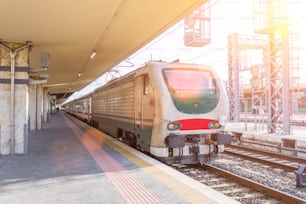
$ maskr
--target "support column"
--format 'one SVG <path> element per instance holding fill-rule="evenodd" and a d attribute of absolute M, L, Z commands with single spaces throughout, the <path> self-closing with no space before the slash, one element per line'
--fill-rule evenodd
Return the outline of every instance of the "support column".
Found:
<path fill-rule="evenodd" d="M 37 89 L 36 85 L 31 85 L 33 86 L 29 86 L 29 110 L 30 126 L 30 130 L 37 130 L 37 119 L 36 114 L 37 99 L 36 101 L 37 95 Z"/>
<path fill-rule="evenodd" d="M 47 89 L 44 89 L 43 92 L 43 122 L 46 123 L 50 121 L 48 121 L 49 107 L 49 98 L 48 94 Z"/>
<path fill-rule="evenodd" d="M 28 87 L 29 77 L 28 73 L 29 51 L 30 43 L 25 43 L 5 42 L 1 41 L 0 44 L 0 103 L 1 110 L 0 125 L 0 155 L 17 154 L 23 154 L 27 152 L 28 136 L 28 114 L 29 108 Z"/>
<path fill-rule="evenodd" d="M 36 116 L 37 126 L 37 130 L 41 130 L 42 128 L 43 112 L 43 89 L 41 84 L 37 85 L 35 86 L 37 86 L 36 91 L 37 89 L 37 95 L 36 93 L 37 98 L 36 99 L 37 103 L 36 110 L 37 114 Z"/>
<path fill-rule="evenodd" d="M 34 84 L 36 85 L 29 86 L 29 93 L 30 103 L 29 107 L 30 111 L 29 110 L 30 120 L 30 130 L 41 130 L 42 128 L 43 107 L 43 92 L 42 85 L 38 84 Z"/>

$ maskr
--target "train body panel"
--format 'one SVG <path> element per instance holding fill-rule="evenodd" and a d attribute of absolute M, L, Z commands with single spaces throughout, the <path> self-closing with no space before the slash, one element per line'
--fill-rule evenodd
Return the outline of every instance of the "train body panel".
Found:
<path fill-rule="evenodd" d="M 161 62 L 159 69 L 155 67 L 149 70 L 155 70 L 152 79 L 156 81 L 153 88 L 157 94 L 155 94 L 156 108 L 152 135 L 153 135 L 151 143 L 150 153 L 163 160 L 169 163 L 196 163 L 205 161 L 204 156 L 213 151 L 214 146 L 211 135 L 218 134 L 224 129 L 224 126 L 210 128 L 209 125 L 214 123 L 218 125 L 218 120 L 222 118 L 226 118 L 228 105 L 226 93 L 219 79 L 215 77 L 218 76 L 209 66 L 184 64 L 162 64 Z M 172 122 L 179 123 L 182 127 L 176 130 L 170 130 L 166 127 Z M 209 84 L 201 84 L 204 77 Z M 173 72 L 166 77 L 165 70 Z M 172 81 L 173 85 L 181 88 L 168 87 Z M 205 93 L 202 93 L 204 89 L 210 90 Z M 172 144 L 166 144 L 165 140 L 171 143 Z M 190 84 L 185 88 L 186 82 Z M 200 84 L 203 88 L 198 87 Z M 224 135 L 228 138 L 230 136 Z M 189 73 L 190 71 L 195 73 Z"/>
<path fill-rule="evenodd" d="M 153 62 L 122 77 L 114 80 L 99 88 L 90 96 L 92 99 L 92 124 L 107 133 L 143 151 L 147 152 L 161 160 L 169 164 L 176 163 L 182 163 L 187 164 L 204 162 L 217 144 L 216 142 L 229 140 L 229 136 L 222 133 L 224 125 L 218 121 L 225 119 L 227 114 L 227 97 L 222 85 L 215 72 L 208 66 L 190 64 L 157 62 Z"/>
<path fill-rule="evenodd" d="M 90 124 L 92 115 L 91 114 L 92 107 L 90 106 L 92 105 L 91 101 L 92 99 L 90 95 L 88 95 L 86 96 L 81 98 L 73 101 L 67 104 L 64 109 L 65 111 L 77 117 L 82 120 L 86 121 L 88 124 L 89 122 Z"/>

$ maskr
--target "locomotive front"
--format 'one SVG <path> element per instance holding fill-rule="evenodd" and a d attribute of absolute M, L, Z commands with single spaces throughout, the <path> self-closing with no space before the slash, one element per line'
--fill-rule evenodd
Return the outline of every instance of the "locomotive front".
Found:
<path fill-rule="evenodd" d="M 208 160 L 210 154 L 223 144 L 230 143 L 231 136 L 224 134 L 223 131 L 227 117 L 227 97 L 224 89 L 216 74 L 210 67 L 197 65 L 185 64 L 173 64 L 170 66 L 163 67 L 160 72 L 159 84 L 160 97 L 156 100 L 160 100 L 160 118 L 153 129 L 154 135 L 151 142 L 151 153 L 167 163 L 171 164 L 176 163 L 187 164 L 202 163 Z"/>

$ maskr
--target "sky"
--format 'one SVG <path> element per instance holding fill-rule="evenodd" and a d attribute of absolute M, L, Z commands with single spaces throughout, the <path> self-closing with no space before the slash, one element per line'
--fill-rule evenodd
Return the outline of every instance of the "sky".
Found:
<path fill-rule="evenodd" d="M 215 69 L 223 81 L 228 81 L 228 67 L 227 38 L 229 34 L 236 33 L 243 35 L 255 35 L 254 31 L 253 12 L 253 0 L 210 0 L 211 26 L 211 43 L 202 47 L 192 47 L 184 46 L 184 20 L 179 22 L 141 49 L 113 68 L 113 70 L 103 75 L 82 90 L 73 94 L 68 100 L 72 100 L 93 91 L 96 88 L 104 84 L 113 77 L 121 76 L 135 69 L 140 67 L 147 62 L 151 60 L 173 61 L 178 59 L 182 62 L 201 64 L 208 64 Z M 306 0 L 287 0 L 288 4 L 288 16 L 291 30 L 297 33 L 300 51 L 299 58 L 301 82 L 306 84 L 306 63 L 303 57 L 306 53 L 306 21 L 306 11 L 305 13 L 306 4 Z M 274 0 L 279 3 L 284 0 Z"/>

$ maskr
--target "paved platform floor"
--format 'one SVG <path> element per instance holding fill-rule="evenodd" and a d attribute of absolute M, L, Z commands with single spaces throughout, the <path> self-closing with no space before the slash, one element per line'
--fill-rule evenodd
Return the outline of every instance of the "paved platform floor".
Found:
<path fill-rule="evenodd" d="M 59 203 L 70 204 L 84 203 L 88 204 L 95 203 L 137 203 L 141 204 L 148 203 L 226 203 L 238 203 L 213 190 L 175 171 L 163 164 L 125 145 L 100 133 L 92 128 L 80 125 L 62 113 L 58 113 L 51 116 L 49 123 L 44 124 L 42 131 L 31 131 L 29 137 L 29 153 L 26 155 L 0 156 L 0 203 L 13 204 L 42 204 L 49 203 L 55 204 Z"/>

